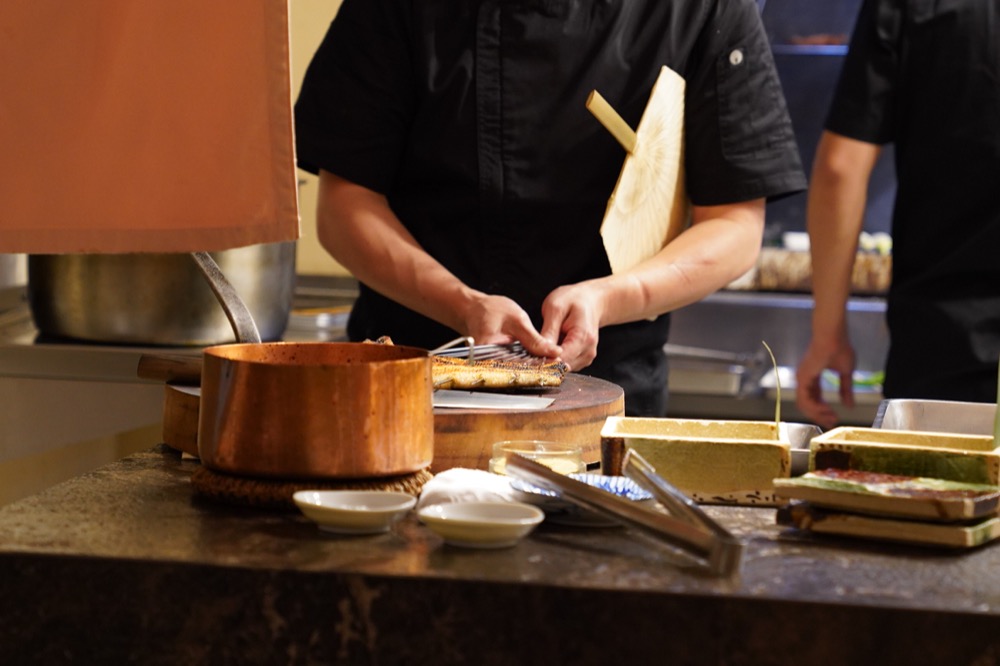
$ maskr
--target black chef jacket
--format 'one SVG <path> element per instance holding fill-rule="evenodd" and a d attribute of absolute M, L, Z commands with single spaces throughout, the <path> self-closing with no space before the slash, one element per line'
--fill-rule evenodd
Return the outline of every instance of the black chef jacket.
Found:
<path fill-rule="evenodd" d="M 996 402 L 997 362 L 1000 351 L 1000 78 L 1000 0 L 869 0 L 863 4 L 827 124 L 829 130 L 852 138 L 878 144 L 894 142 L 898 183 L 893 219 L 893 277 L 887 301 L 890 348 L 886 369 L 885 396 Z"/>
<path fill-rule="evenodd" d="M 690 198 L 696 205 L 722 204 L 785 194 L 804 188 L 805 182 L 782 94 L 754 0 L 345 0 L 308 70 L 295 109 L 299 165 L 310 173 L 325 170 L 386 195 L 395 213 L 423 247 L 469 286 L 516 300 L 540 327 L 540 304 L 555 287 L 611 273 L 598 229 L 626 153 L 584 106 L 589 93 L 596 89 L 636 128 L 661 65 L 669 66 L 686 78 L 686 178 Z M 665 317 L 602 329 L 595 363 L 584 371 L 616 381 L 625 388 L 629 413 L 662 413 L 667 369 L 662 351 L 670 321 Z M 351 340 L 390 335 L 396 342 L 431 348 L 458 334 L 399 305 L 363 285 L 348 326 Z M 641 388 L 655 404 L 639 407 Z"/>

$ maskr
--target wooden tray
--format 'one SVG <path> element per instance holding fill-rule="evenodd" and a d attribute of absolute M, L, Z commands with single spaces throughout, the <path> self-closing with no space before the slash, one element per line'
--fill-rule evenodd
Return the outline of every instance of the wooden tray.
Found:
<path fill-rule="evenodd" d="M 925 496 L 913 497 L 890 494 L 888 486 L 823 478 L 812 473 L 799 477 L 774 480 L 776 495 L 789 499 L 805 500 L 816 506 L 838 510 L 880 516 L 897 517 L 940 522 L 966 521 L 996 515 L 1000 504 L 1000 489 L 995 487 L 951 482 L 935 479 L 916 479 L 908 486 L 912 488 L 975 492 L 970 496 Z"/>
<path fill-rule="evenodd" d="M 971 548 L 985 544 L 1000 537 L 1000 518 L 993 517 L 970 523 L 934 523 L 837 512 L 810 505 L 806 502 L 800 502 L 780 508 L 777 512 L 777 524 L 789 525 L 812 533 L 897 542 L 923 546 L 933 546 L 957 549 Z"/>

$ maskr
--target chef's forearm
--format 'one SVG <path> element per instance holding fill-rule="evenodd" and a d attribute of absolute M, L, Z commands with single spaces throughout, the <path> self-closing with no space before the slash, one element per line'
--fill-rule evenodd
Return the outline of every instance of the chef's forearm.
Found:
<path fill-rule="evenodd" d="M 356 278 L 371 288 L 416 311 L 457 330 L 464 326 L 462 315 L 477 294 L 426 252 L 397 218 L 382 195 L 324 172 L 321 176 L 317 215 L 318 238 L 324 249 Z"/>
<path fill-rule="evenodd" d="M 602 326 L 649 318 L 689 305 L 722 288 L 742 275 L 754 265 L 759 254 L 764 224 L 764 200 L 728 206 L 694 207 L 691 226 L 653 257 L 623 274 L 610 276 L 605 287 L 605 307 L 601 322 Z"/>

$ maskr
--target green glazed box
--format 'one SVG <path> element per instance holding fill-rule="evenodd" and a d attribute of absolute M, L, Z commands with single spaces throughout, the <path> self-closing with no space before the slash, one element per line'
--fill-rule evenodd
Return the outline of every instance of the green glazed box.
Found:
<path fill-rule="evenodd" d="M 810 437 L 818 433 L 818 428 L 801 424 L 778 424 L 774 422 L 626 417 L 609 417 L 602 430 L 602 472 L 611 475 L 621 474 L 621 460 L 628 449 L 633 449 L 651 464 L 658 474 L 694 500 L 701 503 L 774 506 L 786 502 L 774 494 L 774 478 L 788 478 L 792 471 L 792 448 L 806 449 Z"/>
<path fill-rule="evenodd" d="M 995 450 L 993 436 L 852 427 L 837 427 L 813 438 L 810 445 L 809 470 L 832 468 L 852 469 L 993 485 L 1000 483 L 1000 453 Z"/>

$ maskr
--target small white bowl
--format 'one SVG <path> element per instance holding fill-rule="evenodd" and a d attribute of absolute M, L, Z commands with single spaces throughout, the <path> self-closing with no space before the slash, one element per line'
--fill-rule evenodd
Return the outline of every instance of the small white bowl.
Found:
<path fill-rule="evenodd" d="M 535 506 L 519 502 L 496 502 L 482 501 L 438 504 L 425 507 L 418 512 L 419 519 L 449 544 L 473 548 L 500 548 L 513 546 L 544 520 L 544 512 Z"/>
<path fill-rule="evenodd" d="M 303 514 L 317 523 L 322 530 L 344 534 L 374 534 L 388 531 L 393 523 L 400 519 L 416 505 L 416 497 L 405 492 L 352 490 L 334 491 L 305 490 L 294 493 L 293 500 Z"/>

